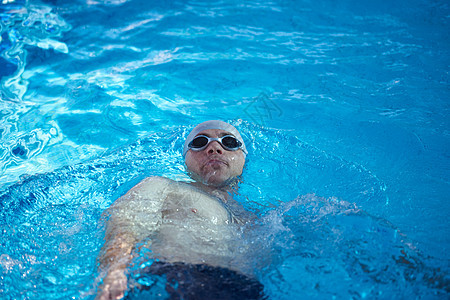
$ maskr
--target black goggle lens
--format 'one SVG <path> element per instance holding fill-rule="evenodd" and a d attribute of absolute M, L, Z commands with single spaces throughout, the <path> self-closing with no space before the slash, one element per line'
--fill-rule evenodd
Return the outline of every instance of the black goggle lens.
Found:
<path fill-rule="evenodd" d="M 231 149 L 235 149 L 240 147 L 241 145 L 241 143 L 235 138 L 231 136 L 227 136 L 223 138 L 221 142 L 223 146 L 224 146 Z"/>
<path fill-rule="evenodd" d="M 197 137 L 193 139 L 189 145 L 190 147 L 195 148 L 201 148 L 207 145 L 208 143 L 208 139 L 205 137 Z"/>

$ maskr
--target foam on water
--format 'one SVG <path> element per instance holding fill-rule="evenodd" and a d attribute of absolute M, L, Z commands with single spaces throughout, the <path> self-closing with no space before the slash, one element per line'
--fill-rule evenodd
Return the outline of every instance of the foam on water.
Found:
<path fill-rule="evenodd" d="M 263 280 L 270 287 L 270 294 L 275 299 L 292 299 L 300 295 L 306 298 L 407 298 L 425 294 L 431 298 L 433 293 L 429 293 L 429 289 L 436 289 L 434 297 L 439 298 L 445 295 L 448 284 L 448 276 L 429 261 L 425 262 L 426 258 L 421 254 L 401 231 L 385 220 L 371 216 L 353 204 L 333 198 L 326 199 L 311 195 L 305 195 L 284 204 L 263 218 L 264 230 L 271 245 L 271 251 L 275 261 L 261 271 Z"/>

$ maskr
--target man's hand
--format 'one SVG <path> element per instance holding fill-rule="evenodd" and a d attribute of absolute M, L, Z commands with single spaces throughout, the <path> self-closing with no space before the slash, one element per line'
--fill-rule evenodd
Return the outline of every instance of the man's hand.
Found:
<path fill-rule="evenodd" d="M 105 300 L 120 299 L 124 297 L 124 294 L 127 289 L 127 278 L 124 272 L 121 268 L 120 270 L 115 270 L 108 273 L 104 280 L 102 285 L 99 288 L 99 292 L 97 295 L 96 300 Z"/>

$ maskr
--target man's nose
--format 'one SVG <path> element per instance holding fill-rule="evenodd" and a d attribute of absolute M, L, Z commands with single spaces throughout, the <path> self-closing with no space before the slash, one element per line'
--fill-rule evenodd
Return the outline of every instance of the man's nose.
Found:
<path fill-rule="evenodd" d="M 217 141 L 213 141 L 208 145 L 206 150 L 208 154 L 215 154 L 213 153 L 223 154 L 223 149 L 219 142 Z"/>

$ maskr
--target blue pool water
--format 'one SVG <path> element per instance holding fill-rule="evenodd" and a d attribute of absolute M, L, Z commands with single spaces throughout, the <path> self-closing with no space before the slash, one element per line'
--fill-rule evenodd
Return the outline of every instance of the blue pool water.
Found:
<path fill-rule="evenodd" d="M 449 130 L 449 23 L 450 9 L 447 1 L 306 1 L 234 1 L 50 0 L 4 1 L 0 5 L 0 98 L 0 299 L 93 299 L 97 282 L 96 257 L 103 242 L 102 211 L 140 180 L 151 174 L 187 181 L 181 151 L 184 139 L 194 124 L 210 119 L 230 120 L 243 134 L 250 150 L 238 201 L 261 218 L 242 238 L 260 249 L 251 264 L 271 299 L 412 299 L 445 299 L 449 297 L 449 200 L 450 189 Z"/>

